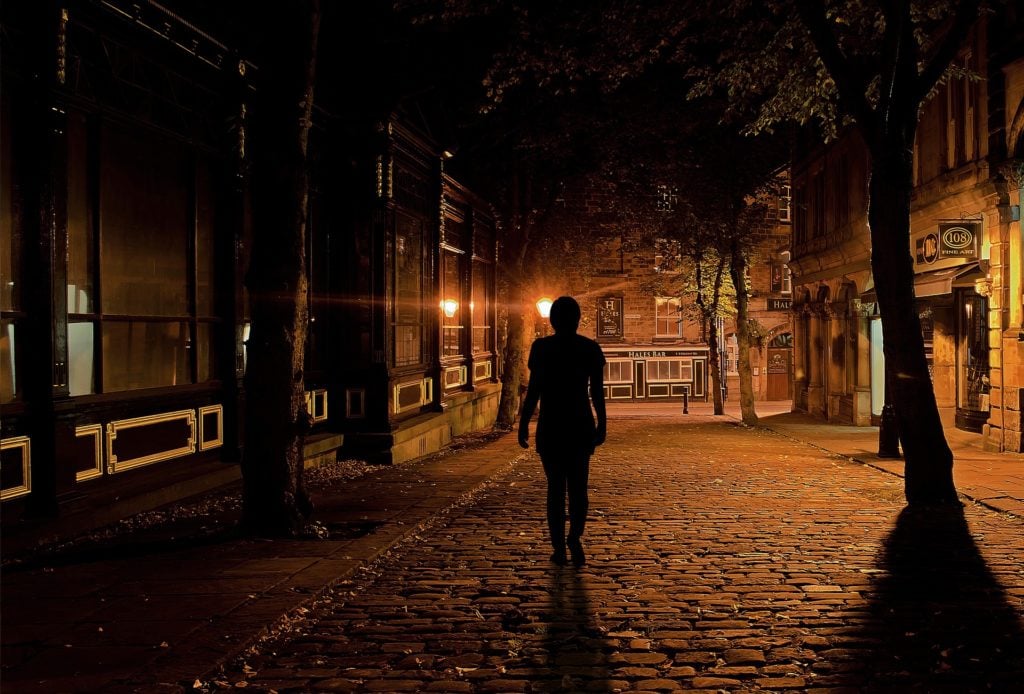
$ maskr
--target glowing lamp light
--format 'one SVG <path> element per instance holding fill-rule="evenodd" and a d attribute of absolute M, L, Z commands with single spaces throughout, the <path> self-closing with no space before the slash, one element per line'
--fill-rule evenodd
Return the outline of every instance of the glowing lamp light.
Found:
<path fill-rule="evenodd" d="M 537 310 L 542 318 L 548 319 L 550 316 L 551 307 L 554 302 L 549 298 L 543 297 L 536 302 Z"/>
<path fill-rule="evenodd" d="M 459 307 L 458 301 L 454 299 L 446 299 L 441 302 L 441 308 L 445 316 L 449 318 L 454 317 Z"/>

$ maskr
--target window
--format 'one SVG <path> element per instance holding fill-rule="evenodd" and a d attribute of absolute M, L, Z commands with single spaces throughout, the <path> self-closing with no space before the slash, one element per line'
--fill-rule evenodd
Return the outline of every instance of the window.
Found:
<path fill-rule="evenodd" d="M 725 366 L 727 374 L 732 375 L 738 374 L 738 368 L 739 350 L 737 337 L 734 333 L 726 338 L 726 362 Z"/>
<path fill-rule="evenodd" d="M 787 264 L 775 261 L 771 265 L 771 280 L 770 291 L 774 293 L 791 294 L 792 290 L 792 280 L 791 273 Z"/>
<path fill-rule="evenodd" d="M 490 352 L 493 348 L 492 341 L 492 327 L 490 323 L 492 312 L 489 289 L 493 284 L 493 264 L 474 259 L 473 264 L 472 297 L 471 306 L 473 323 L 472 350 L 474 354 Z"/>
<path fill-rule="evenodd" d="M 665 212 L 672 212 L 676 208 L 678 197 L 678 192 L 676 188 L 665 185 L 659 185 L 657 189 L 655 204 L 656 211 Z"/>
<path fill-rule="evenodd" d="M 681 304 L 679 298 L 672 298 L 656 297 L 655 302 L 655 308 L 656 336 L 671 337 L 680 337 L 682 333 Z"/>
<path fill-rule="evenodd" d="M 781 192 L 778 201 L 778 220 L 781 222 L 791 222 L 791 185 L 785 185 L 781 187 Z"/>
<path fill-rule="evenodd" d="M 442 273 L 442 296 L 441 300 L 442 320 L 442 357 L 449 357 L 462 355 L 464 351 L 462 343 L 463 325 L 461 254 L 444 248 L 441 253 Z"/>
<path fill-rule="evenodd" d="M 605 383 L 632 383 L 632 360 L 609 360 L 606 364 L 604 378 Z"/>
<path fill-rule="evenodd" d="M 693 374 L 692 359 L 651 359 L 646 362 L 647 368 L 647 381 L 652 382 L 679 381 L 693 381 Z"/>
<path fill-rule="evenodd" d="M 211 163 L 196 151 L 143 130 L 90 124 L 85 114 L 71 112 L 68 127 L 68 321 L 69 389 L 72 396 L 198 383 L 214 378 L 214 241 L 215 197 Z M 90 184 L 90 128 L 100 127 L 99 185 Z"/>
<path fill-rule="evenodd" d="M 21 261 L 21 229 L 16 227 L 11 204 L 16 187 L 12 179 L 13 170 L 11 145 L 12 139 L 10 99 L 5 93 L 0 101 L 0 180 L 0 403 L 7 403 L 16 399 L 19 391 L 17 379 L 16 358 L 17 339 L 22 316 L 21 307 L 21 288 L 22 284 Z"/>
<path fill-rule="evenodd" d="M 420 363 L 422 359 L 423 319 L 423 267 L 424 257 L 423 220 L 401 212 L 396 215 L 394 293 L 394 362 L 397 367 Z"/>

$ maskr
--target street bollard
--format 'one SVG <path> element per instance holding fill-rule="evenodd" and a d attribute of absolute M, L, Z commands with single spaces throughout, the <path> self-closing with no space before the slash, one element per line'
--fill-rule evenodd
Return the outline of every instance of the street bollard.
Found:
<path fill-rule="evenodd" d="M 684 390 L 683 395 L 683 414 L 688 414 L 688 391 Z"/>

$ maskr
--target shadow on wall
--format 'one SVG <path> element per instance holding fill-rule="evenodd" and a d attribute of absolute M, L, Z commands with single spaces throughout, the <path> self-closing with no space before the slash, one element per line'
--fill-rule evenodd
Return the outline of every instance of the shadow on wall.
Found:
<path fill-rule="evenodd" d="M 1024 680 L 1024 624 L 975 544 L 961 507 L 946 509 L 904 509 L 884 545 L 878 568 L 882 571 L 870 589 L 869 602 L 870 615 L 862 635 L 871 654 L 863 670 L 865 691 L 925 691 L 929 692 L 1020 691 Z M 1020 571 L 1019 556 L 1009 568 L 1013 572 Z"/>

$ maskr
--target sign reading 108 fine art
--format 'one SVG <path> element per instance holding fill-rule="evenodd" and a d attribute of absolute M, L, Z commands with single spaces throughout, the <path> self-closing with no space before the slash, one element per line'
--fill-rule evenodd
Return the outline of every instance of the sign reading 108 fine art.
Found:
<path fill-rule="evenodd" d="M 916 261 L 921 264 L 932 264 L 938 260 L 950 258 L 963 258 L 972 259 L 978 256 L 978 239 L 981 232 L 981 221 L 958 221 L 939 224 L 937 232 L 931 232 L 916 240 Z"/>

